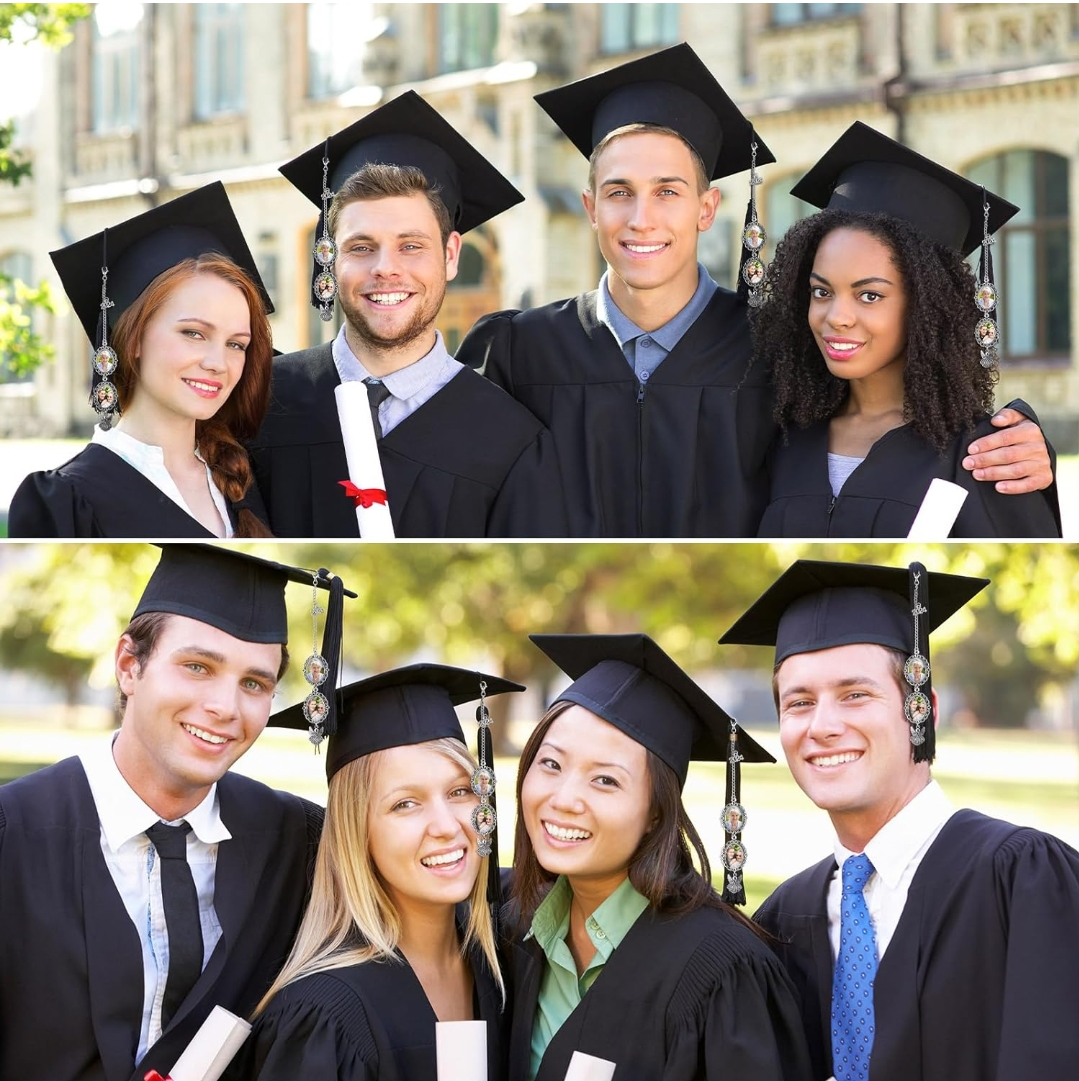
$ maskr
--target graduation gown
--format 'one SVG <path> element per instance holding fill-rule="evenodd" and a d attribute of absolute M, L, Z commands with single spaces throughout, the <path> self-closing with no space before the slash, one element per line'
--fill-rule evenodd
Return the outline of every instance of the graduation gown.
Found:
<path fill-rule="evenodd" d="M 85 537 L 122 538 L 213 538 L 213 534 L 126 461 L 102 445 L 93 443 L 57 469 L 32 473 L 21 483 L 11 500 L 7 531 L 11 538 Z M 237 513 L 242 505 L 265 521 L 267 516 L 256 486 L 253 482 L 242 504 L 229 502 L 230 519 L 235 530 Z"/>
<path fill-rule="evenodd" d="M 202 974 L 163 1033 L 136 1068 L 135 1060 L 143 1006 L 143 963 L 138 933 L 114 884 L 101 850 L 99 819 L 85 774 L 77 758 L 71 758 L 0 787 L 0 1078 L 9 1081 L 140 1081 L 151 1068 L 165 1077 L 216 1003 L 241 1016 L 251 1012 L 283 963 L 301 918 L 322 819 L 321 807 L 229 772 L 218 783 L 221 816 L 233 837 L 219 844 L 213 902 L 223 935 Z"/>
<path fill-rule="evenodd" d="M 706 908 L 681 916 L 662 916 L 649 907 L 641 914 L 604 966 L 592 986 L 547 1046 L 535 1081 L 563 1081 L 575 1049 L 617 1063 L 613 1081 L 717 1081 L 738 1078 L 766 1081 L 808 1081 L 809 1065 L 798 1004 L 782 968 L 764 942 L 722 910 Z M 509 1056 L 509 1081 L 527 1081 L 534 1016 L 546 957 L 532 939 L 515 943 L 511 965 L 514 1001 Z"/>
<path fill-rule="evenodd" d="M 847 479 L 837 497 L 832 495 L 827 463 L 829 420 L 818 422 L 805 429 L 791 430 L 787 444 L 777 443 L 773 453 L 771 498 L 760 525 L 760 537 L 906 537 L 933 478 L 940 478 L 963 487 L 969 493 L 948 536 L 964 538 L 1026 537 L 1041 538 L 1062 536 L 1055 481 L 1048 490 L 1019 495 L 997 493 L 994 484 L 977 480 L 961 464 L 972 441 L 997 431 L 987 418 L 974 429 L 955 436 L 943 456 L 906 424 L 883 435 Z M 1036 415 L 1024 402 L 1009 403 L 1037 421 Z"/>
<path fill-rule="evenodd" d="M 1079 1061 L 1079 1029 L 1076 1025 L 1076 983 L 1079 970 L 1079 853 L 1054 837 L 963 809 L 949 819 L 916 870 L 901 918 L 879 967 L 874 986 L 875 1034 L 868 1081 L 1006 1081 L 1010 1078 L 1072 1081 Z M 781 941 L 777 948 L 801 996 L 804 1022 L 817 1081 L 831 1077 L 830 1007 L 834 965 L 828 930 L 826 893 L 836 862 L 831 856 L 779 886 L 756 915 L 757 921 Z"/>
<path fill-rule="evenodd" d="M 272 999 L 228 1073 L 230 1081 L 388 1081 L 436 1081 L 435 1014 L 418 979 L 402 955 L 400 963 L 375 961 L 311 975 L 286 986 Z M 472 951 L 475 1019 L 487 1021 L 488 1081 L 500 1081 L 504 1077 L 501 994 L 479 951 Z"/>
<path fill-rule="evenodd" d="M 501 537 L 566 536 L 561 486 L 549 434 L 538 420 L 510 398 L 466 368 L 384 437 L 378 446 L 394 529 L 397 537 Z M 349 477 L 334 390 L 340 380 L 329 344 L 274 359 L 271 407 L 250 450 L 256 477 L 269 511 L 271 528 L 277 537 L 358 537 L 355 507 L 338 482 Z"/>
<path fill-rule="evenodd" d="M 460 362 L 485 369 L 486 376 L 521 402 L 551 430 L 565 487 L 571 536 L 590 537 L 754 537 L 768 497 L 767 453 L 775 435 L 769 377 L 763 365 L 750 366 L 750 337 L 745 305 L 731 292 L 720 288 L 696 321 L 644 384 L 640 384 L 613 335 L 597 318 L 596 292 L 524 312 L 504 311 L 483 317 L 469 333 L 456 354 Z"/>

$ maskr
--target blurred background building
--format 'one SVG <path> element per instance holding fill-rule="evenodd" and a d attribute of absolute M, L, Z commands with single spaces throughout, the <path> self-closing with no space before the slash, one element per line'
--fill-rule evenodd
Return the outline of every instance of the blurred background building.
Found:
<path fill-rule="evenodd" d="M 447 297 L 440 324 L 452 350 L 477 316 L 494 308 L 538 305 L 594 287 L 603 267 L 578 196 L 587 176 L 584 162 L 532 100 L 533 94 L 675 43 L 688 40 L 748 114 L 779 160 L 764 170 L 763 218 L 773 239 L 809 209 L 788 196 L 792 182 L 857 118 L 1000 193 L 1022 207 L 995 247 L 1005 352 L 998 402 L 1019 395 L 1034 403 L 1059 451 L 1079 452 L 1079 273 L 1079 236 L 1071 209 L 1079 206 L 1079 4 L 650 4 L 130 3 L 100 3 L 61 53 L 36 50 L 33 77 L 1 79 L 0 115 L 18 116 L 18 142 L 33 157 L 33 179 L 0 187 L 0 270 L 27 280 L 55 279 L 47 252 L 217 178 L 224 181 L 275 303 L 274 342 L 288 352 L 333 335 L 308 304 L 315 209 L 276 172 L 281 163 L 406 89 L 419 91 L 525 193 L 527 201 L 466 237 L 460 272 Z M 30 376 L 16 377 L 0 363 L 0 436 L 88 433 L 93 415 L 86 402 L 89 349 L 76 320 L 65 310 L 35 328 L 56 343 L 57 359 Z M 702 239 L 702 258 L 720 284 L 732 284 L 748 186 L 743 176 L 723 180 L 721 219 Z"/>

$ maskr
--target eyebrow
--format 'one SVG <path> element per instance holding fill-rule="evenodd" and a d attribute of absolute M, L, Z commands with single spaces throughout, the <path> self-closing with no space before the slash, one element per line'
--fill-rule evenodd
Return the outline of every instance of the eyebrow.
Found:
<path fill-rule="evenodd" d="M 615 768 L 621 770 L 629 776 L 633 776 L 632 771 L 628 769 L 625 765 L 615 762 L 604 762 L 594 760 L 588 763 L 590 768 Z M 562 748 L 550 742 L 545 740 L 540 746 L 537 752 L 546 746 L 557 753 L 565 755 L 566 751 Z"/>
<path fill-rule="evenodd" d="M 216 325 L 197 316 L 187 316 L 176 319 L 180 323 L 193 323 L 203 327 L 209 330 L 217 330 Z M 247 330 L 233 332 L 232 337 L 251 337 L 251 332 Z"/>
<path fill-rule="evenodd" d="M 197 646 L 191 645 L 176 648 L 172 654 L 173 658 L 178 658 L 182 656 L 200 658 L 220 664 L 226 663 L 226 658 L 223 654 Z M 257 667 L 250 667 L 245 672 L 245 676 L 255 676 L 268 680 L 272 683 L 277 684 L 277 674 Z"/>
<path fill-rule="evenodd" d="M 878 690 L 882 689 L 882 685 L 871 677 L 856 675 L 836 680 L 825 685 L 830 688 L 843 689 L 853 686 L 869 687 Z M 792 694 L 810 693 L 813 689 L 803 685 L 786 689 L 781 694 L 781 700 Z"/>
<path fill-rule="evenodd" d="M 431 234 L 419 229 L 401 231 L 395 235 L 394 239 L 403 239 L 418 238 L 427 240 L 431 240 Z M 347 235 L 342 241 L 342 246 L 351 242 L 358 241 L 362 241 L 377 242 L 377 238 L 369 234 L 359 232 Z"/>
<path fill-rule="evenodd" d="M 889 285 L 894 285 L 895 283 L 888 279 L 881 277 L 868 277 L 851 283 L 851 288 L 856 288 L 871 284 L 879 283 Z M 825 278 L 815 271 L 811 271 L 810 277 L 815 278 L 822 283 L 830 287 L 831 283 Z"/>
<path fill-rule="evenodd" d="M 688 181 L 681 177 L 677 176 L 670 176 L 668 177 L 655 177 L 646 182 L 655 185 L 677 183 L 688 185 Z M 628 179 L 616 178 L 611 178 L 601 182 L 601 187 L 613 185 L 633 186 L 633 181 Z"/>

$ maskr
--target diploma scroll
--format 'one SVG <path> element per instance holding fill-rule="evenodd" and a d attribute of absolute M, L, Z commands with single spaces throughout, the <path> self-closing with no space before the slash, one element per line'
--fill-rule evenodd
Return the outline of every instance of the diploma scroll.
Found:
<path fill-rule="evenodd" d="M 157 1071 L 151 1070 L 145 1076 L 144 1081 L 217 1081 L 251 1031 L 250 1024 L 218 1005 L 212 1011 L 172 1068 L 167 1079 L 162 1079 Z"/>
<path fill-rule="evenodd" d="M 907 539 L 926 541 L 946 540 L 952 528 L 968 495 L 967 491 L 960 486 L 936 477 L 930 485 L 908 534 Z"/>
<path fill-rule="evenodd" d="M 348 380 L 334 388 L 350 481 L 359 489 L 385 491 L 385 485 L 366 385 L 363 381 Z M 356 514 L 361 538 L 371 540 L 389 540 L 395 537 L 388 503 L 375 501 L 366 506 L 358 502 L 356 506 Z"/>
<path fill-rule="evenodd" d="M 612 1081 L 617 1064 L 608 1060 L 575 1051 L 573 1055 L 564 1081 Z"/>
<path fill-rule="evenodd" d="M 437 1081 L 488 1081 L 487 1039 L 487 1021 L 461 1021 L 457 1022 L 436 1022 Z"/>

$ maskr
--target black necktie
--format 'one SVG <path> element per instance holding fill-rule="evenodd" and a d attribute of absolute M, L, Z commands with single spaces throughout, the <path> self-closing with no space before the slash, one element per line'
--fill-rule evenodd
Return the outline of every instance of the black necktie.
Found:
<path fill-rule="evenodd" d="M 192 829 L 186 821 L 173 827 L 160 821 L 146 831 L 160 858 L 162 894 L 169 946 L 169 966 L 162 1008 L 161 1024 L 164 1031 L 202 972 L 203 945 L 196 887 L 186 856 L 186 836 Z"/>
<path fill-rule="evenodd" d="M 390 396 L 390 390 L 384 383 L 365 380 L 376 441 L 382 441 L 383 434 L 379 415 L 379 405 Z"/>

